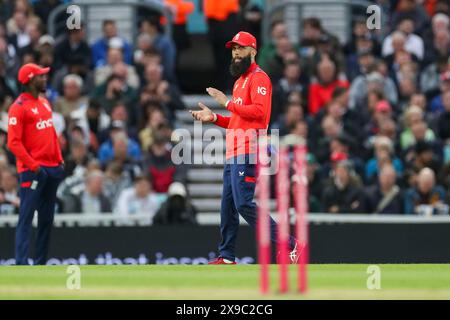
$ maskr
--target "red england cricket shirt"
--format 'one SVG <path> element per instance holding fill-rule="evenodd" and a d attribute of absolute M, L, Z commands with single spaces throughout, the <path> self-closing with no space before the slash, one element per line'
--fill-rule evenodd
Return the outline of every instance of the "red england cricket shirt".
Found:
<path fill-rule="evenodd" d="M 252 63 L 248 70 L 234 84 L 232 100 L 228 101 L 227 108 L 232 114 L 231 117 L 217 115 L 216 125 L 226 128 L 226 158 L 229 159 L 236 156 L 255 152 L 253 141 L 254 133 L 259 134 L 261 129 L 266 132 L 270 119 L 272 95 L 272 85 L 269 77 L 256 63 Z"/>
<path fill-rule="evenodd" d="M 53 126 L 52 114 L 52 110 L 48 101 L 44 98 L 40 97 L 36 99 L 30 94 L 26 93 L 22 93 L 10 107 L 9 111 L 8 128 L 8 147 L 16 157 L 17 171 L 20 173 L 29 170 L 35 171 L 40 166 L 57 166 L 63 162 L 62 156 L 57 135 Z"/>

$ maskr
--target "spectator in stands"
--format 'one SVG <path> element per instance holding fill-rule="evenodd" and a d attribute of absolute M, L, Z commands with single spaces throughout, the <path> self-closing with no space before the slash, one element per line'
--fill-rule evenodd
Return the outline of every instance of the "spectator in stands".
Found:
<path fill-rule="evenodd" d="M 320 203 L 323 187 L 323 183 L 321 175 L 320 165 L 317 161 L 315 157 L 312 153 L 308 153 L 306 159 L 306 171 L 308 182 L 309 206 L 309 212 L 313 213 L 321 211 L 321 207 Z"/>
<path fill-rule="evenodd" d="M 128 108 L 135 105 L 137 98 L 137 91 L 131 87 L 127 84 L 126 79 L 123 74 L 115 74 L 113 73 L 108 79 L 105 83 L 95 88 L 94 92 L 92 93 L 92 97 L 98 100 L 104 108 L 108 115 L 111 113 L 113 106 L 117 104 L 117 102 L 121 101 L 127 105 Z"/>
<path fill-rule="evenodd" d="M 445 57 L 440 57 L 432 63 L 427 66 L 421 73 L 420 78 L 420 87 L 421 91 L 425 94 L 428 99 L 430 99 L 440 94 L 441 79 L 440 78 L 441 74 L 445 74 L 445 70 L 449 69 L 449 54 Z"/>
<path fill-rule="evenodd" d="M 168 191 L 168 199 L 163 203 L 153 219 L 154 224 L 163 225 L 176 225 L 174 224 L 192 225 L 197 224 L 196 218 L 197 212 L 195 208 L 190 202 L 188 198 L 186 188 L 182 183 L 178 182 L 174 182 L 170 184 Z"/>
<path fill-rule="evenodd" d="M 289 36 L 281 36 L 275 40 L 275 49 L 270 56 L 267 53 L 267 58 L 261 61 L 262 65 L 261 66 L 267 73 L 271 77 L 272 81 L 276 83 L 280 79 L 282 78 L 285 66 L 289 53 L 294 53 L 297 58 L 292 60 L 298 60 L 298 56 L 293 45 L 288 37 Z"/>
<path fill-rule="evenodd" d="M 316 115 L 318 111 L 322 108 L 331 100 L 333 91 L 337 87 L 342 87 L 346 88 L 350 86 L 347 80 L 342 80 L 338 78 L 338 74 L 337 67 L 334 61 L 327 56 L 323 56 L 318 64 L 315 72 L 317 79 L 313 80 L 309 87 L 309 114 Z"/>
<path fill-rule="evenodd" d="M 163 79 L 162 75 L 163 69 L 161 65 L 151 64 L 145 68 L 145 74 L 146 84 L 142 89 L 141 96 L 146 94 L 146 100 L 156 101 L 162 105 L 167 116 L 172 122 L 175 118 L 175 110 L 184 110 L 184 105 L 181 98 L 181 94 L 177 86 Z"/>
<path fill-rule="evenodd" d="M 8 168 L 0 170 L 0 215 L 5 214 L 18 214 L 19 210 L 20 199 L 18 192 L 18 180 L 16 175 L 13 170 Z"/>
<path fill-rule="evenodd" d="M 7 33 L 8 36 L 19 36 L 11 41 L 15 42 L 16 48 L 20 49 L 27 44 L 27 37 L 25 34 L 25 29 L 27 24 L 30 23 L 37 24 L 42 22 L 34 13 L 32 8 L 26 0 L 18 0 L 15 4 L 14 12 L 12 16 L 6 23 Z"/>
<path fill-rule="evenodd" d="M 442 100 L 444 108 L 444 110 L 440 115 L 438 119 L 437 128 L 437 133 L 439 138 L 448 145 L 450 145 L 450 91 L 446 91 L 442 96 Z"/>
<path fill-rule="evenodd" d="M 357 114 L 355 111 L 348 109 L 348 89 L 340 87 L 336 87 L 332 95 L 332 100 L 323 108 L 316 114 L 315 119 L 315 123 L 320 123 L 325 116 L 330 115 L 340 123 L 342 124 L 344 131 L 353 137 L 355 144 L 363 140 L 362 123 L 363 118 L 361 114 Z"/>
<path fill-rule="evenodd" d="M 429 141 L 435 141 L 435 135 L 433 131 L 428 126 L 424 121 L 424 113 L 419 107 L 415 106 L 411 106 L 405 110 L 404 115 L 404 125 L 405 127 L 400 136 L 400 144 L 403 151 L 410 147 L 414 145 L 416 141 L 415 135 L 419 137 L 423 136 L 423 139 Z"/>
<path fill-rule="evenodd" d="M 351 168 L 351 164 L 347 161 L 344 160 L 337 162 L 336 167 L 333 172 L 332 183 L 324 189 L 321 202 L 323 207 L 323 212 L 332 213 L 362 213 L 365 211 L 364 204 L 364 192 L 355 180 L 354 176 L 356 175 Z"/>
<path fill-rule="evenodd" d="M 301 57 L 308 59 L 313 57 L 314 55 L 318 53 L 320 44 L 323 39 L 328 39 L 325 41 L 330 41 L 332 46 L 333 51 L 337 54 L 340 49 L 339 42 L 337 38 L 333 36 L 325 30 L 322 26 L 321 22 L 318 18 L 314 17 L 310 17 L 303 20 L 302 32 L 302 36 L 300 40 L 300 49 Z"/>
<path fill-rule="evenodd" d="M 239 0 L 223 0 L 219 2 L 215 0 L 203 0 L 203 7 L 208 29 L 208 38 L 213 50 L 214 62 L 215 67 L 216 67 L 214 79 L 216 79 L 216 86 L 220 91 L 229 92 L 231 85 L 231 78 L 229 73 L 230 57 L 224 49 L 225 43 L 231 39 L 238 32 L 237 27 L 237 15 L 240 9 Z"/>
<path fill-rule="evenodd" d="M 95 68 L 105 65 L 107 62 L 107 55 L 108 49 L 111 45 L 116 48 L 119 47 L 123 50 L 123 61 L 128 64 L 132 64 L 132 49 L 129 43 L 125 39 L 118 37 L 118 32 L 115 21 L 111 20 L 104 20 L 102 24 L 103 37 L 98 40 L 93 44 L 92 49 L 92 58 L 93 64 Z"/>
<path fill-rule="evenodd" d="M 68 176 L 63 180 L 58 188 L 57 197 L 62 204 L 62 211 L 64 211 L 64 204 L 67 198 L 70 203 L 73 196 L 77 196 L 85 189 L 86 177 L 92 172 L 101 171 L 101 167 L 99 161 L 93 157 L 87 164 L 84 170 L 75 170 L 71 176 Z M 81 141 L 80 139 L 76 141 Z"/>
<path fill-rule="evenodd" d="M 433 42 L 430 46 L 425 48 L 425 59 L 423 63 L 425 65 L 427 65 L 434 62 L 441 58 L 448 58 L 450 51 L 450 33 L 448 29 L 439 30 L 434 34 L 433 38 Z"/>
<path fill-rule="evenodd" d="M 393 112 L 391 107 L 388 101 L 384 100 L 380 100 L 376 102 L 373 108 L 370 102 L 368 110 L 371 114 L 369 119 L 367 123 L 364 127 L 364 135 L 370 138 L 378 134 L 380 130 L 380 126 L 388 119 L 393 119 Z M 371 93 L 368 97 L 372 97 L 372 93 L 376 95 L 379 93 L 376 91 Z"/>
<path fill-rule="evenodd" d="M 239 12 L 238 17 L 239 29 L 250 33 L 255 36 L 257 43 L 257 49 L 259 50 L 263 41 L 261 36 L 263 16 L 263 9 L 260 4 L 254 2 L 250 0 L 239 0 L 241 8 Z"/>
<path fill-rule="evenodd" d="M 385 164 L 380 170 L 378 178 L 378 185 L 366 188 L 366 203 L 365 205 L 367 213 L 386 214 L 402 214 L 404 211 L 404 203 L 402 191 L 396 183 L 397 172 L 393 166 L 389 164 Z"/>
<path fill-rule="evenodd" d="M 69 118 L 72 112 L 87 107 L 88 99 L 87 97 L 82 95 L 83 81 L 81 77 L 75 74 L 70 74 L 65 76 L 63 82 L 63 96 L 58 97 L 56 101 L 54 106 L 54 110 L 62 114 L 65 118 Z"/>
<path fill-rule="evenodd" d="M 195 11 L 195 5 L 193 2 L 181 0 L 164 0 L 164 4 L 171 9 L 174 16 L 173 23 L 173 33 L 172 37 L 176 47 L 177 57 L 176 61 L 179 61 L 179 57 L 182 51 L 187 50 L 190 46 L 190 37 L 187 30 L 187 26 L 188 16 Z"/>
<path fill-rule="evenodd" d="M 442 146 L 438 143 L 434 143 L 422 140 L 417 140 L 416 144 L 409 149 L 406 154 L 405 159 L 407 168 L 418 172 L 424 168 L 427 167 L 433 170 L 438 177 L 443 178 L 439 176 L 441 170 L 441 166 L 442 166 L 440 154 L 442 153 Z"/>
<path fill-rule="evenodd" d="M 143 176 L 137 176 L 134 180 L 134 186 L 123 190 L 120 194 L 114 212 L 119 215 L 125 217 L 137 214 L 145 214 L 149 216 L 151 221 L 152 221 L 160 205 L 157 197 L 153 193 L 151 189 L 151 185 L 147 178 Z"/>
<path fill-rule="evenodd" d="M 302 83 L 300 79 L 301 77 L 301 69 L 299 61 L 287 61 L 286 65 L 284 69 L 284 75 L 275 85 L 273 89 L 271 121 L 275 121 L 282 114 L 286 112 L 285 108 L 288 103 L 288 98 L 290 93 L 295 91 L 301 93 L 304 98 L 306 91 L 306 87 L 304 82 Z"/>
<path fill-rule="evenodd" d="M 5 100 L 7 98 L 11 100 L 16 96 L 17 88 L 16 82 L 14 78 L 9 75 L 8 73 L 5 62 L 2 58 L 1 53 L 1 47 L 0 49 L 0 96 Z M 0 46 L 1 46 L 1 42 L 2 40 L 0 37 Z M 2 105 L 5 101 L 1 101 Z"/>
<path fill-rule="evenodd" d="M 426 12 L 422 6 L 415 0 L 399 0 L 396 7 L 394 12 L 391 18 L 391 27 L 398 26 L 405 18 L 414 22 L 414 26 L 411 28 L 411 32 L 414 32 L 420 35 L 424 32 L 425 28 L 429 22 L 429 18 Z"/>
<path fill-rule="evenodd" d="M 38 56 L 38 51 L 39 41 L 40 39 L 43 35 L 43 28 L 41 24 L 39 23 L 28 23 L 26 29 L 26 33 L 28 34 L 29 38 L 28 44 L 21 47 L 18 51 L 19 56 L 23 58 L 21 59 L 26 59 L 24 56 L 29 55 L 33 58 L 31 59 L 36 59 Z"/>
<path fill-rule="evenodd" d="M 417 187 L 407 190 L 405 197 L 405 213 L 410 214 L 419 214 L 426 215 L 437 214 L 438 208 L 445 202 L 445 190 L 440 186 L 436 184 L 435 173 L 430 168 L 425 168 L 420 171 L 417 180 Z"/>
<path fill-rule="evenodd" d="M 397 106 L 397 110 L 403 110 L 408 107 L 411 97 L 417 90 L 417 75 L 416 71 L 417 65 L 411 62 L 402 64 L 398 73 L 396 73 L 396 79 L 398 86 L 399 100 Z"/>
<path fill-rule="evenodd" d="M 117 205 L 118 198 L 122 191 L 133 186 L 133 180 L 138 176 L 142 175 L 142 170 L 139 168 L 133 167 L 123 163 L 119 160 L 111 160 L 106 166 L 105 173 L 104 190 L 105 194 L 111 202 L 112 207 L 115 208 Z"/>
<path fill-rule="evenodd" d="M 271 23 L 270 32 L 271 36 L 268 43 L 264 43 L 260 49 L 257 58 L 258 65 L 262 67 L 267 65 L 269 60 L 273 58 L 276 54 L 276 43 L 282 38 L 287 38 L 288 36 L 286 26 L 283 20 L 276 20 Z"/>
<path fill-rule="evenodd" d="M 185 182 L 186 177 L 184 165 L 176 165 L 172 162 L 171 153 L 169 149 L 169 145 L 171 134 L 171 128 L 167 125 L 160 125 L 158 129 L 154 132 L 153 141 L 144 163 L 145 172 L 149 175 L 152 183 L 152 189 L 158 193 L 167 193 L 169 187 L 173 181 Z"/>
<path fill-rule="evenodd" d="M 357 48 L 355 53 L 351 54 L 347 57 L 347 74 L 350 81 L 354 80 L 357 76 L 362 74 L 366 74 L 371 66 L 375 63 L 374 46 L 374 42 L 370 33 L 368 33 L 358 38 L 356 44 Z"/>
<path fill-rule="evenodd" d="M 99 101 L 95 99 L 90 99 L 86 107 L 73 111 L 70 115 L 71 120 L 73 124 L 73 127 L 77 127 L 81 129 L 82 135 L 82 141 L 92 149 L 90 150 L 96 152 L 99 147 L 99 134 L 104 130 L 110 126 L 110 117 L 106 113 Z"/>
<path fill-rule="evenodd" d="M 64 77 L 70 74 L 75 74 L 81 77 L 83 81 L 83 86 L 81 91 L 83 95 L 92 95 L 93 88 L 95 88 L 93 72 L 89 70 L 89 65 L 86 64 L 86 60 L 84 56 L 78 55 L 74 55 L 67 58 L 67 64 L 62 66 L 57 69 L 55 67 L 55 72 L 52 78 L 52 87 L 56 89 L 59 93 L 63 93 L 63 81 Z"/>
<path fill-rule="evenodd" d="M 367 74 L 361 75 L 355 78 L 352 82 L 350 88 L 349 96 L 350 100 L 349 105 L 351 109 L 354 109 L 358 112 L 364 112 L 366 109 L 366 105 L 369 92 L 376 91 L 381 91 L 384 95 L 392 105 L 396 105 L 398 100 L 398 95 L 397 90 L 395 84 L 391 78 L 384 77 L 381 73 L 375 71 Z"/>
<path fill-rule="evenodd" d="M 368 36 L 369 30 L 367 27 L 367 22 L 365 17 L 355 17 L 352 29 L 352 34 L 349 38 L 342 51 L 348 56 L 356 53 L 362 49 L 366 49 L 369 48 L 374 54 L 378 55 L 380 50 L 378 43 L 370 41 L 371 42 L 361 42 L 361 40 L 376 40 L 372 36 Z M 366 47 L 365 45 L 369 45 L 371 47 Z M 364 43 L 362 47 L 359 45 Z M 360 41 L 360 44 L 357 42 Z"/>
<path fill-rule="evenodd" d="M 145 127 L 140 130 L 139 135 L 139 139 L 141 144 L 142 150 L 148 150 L 153 143 L 154 139 L 154 132 L 158 130 L 161 126 L 167 124 L 168 122 L 158 102 L 155 102 L 148 105 L 147 113 L 146 116 L 147 120 L 145 124 Z"/>
<path fill-rule="evenodd" d="M 65 213 L 74 213 L 91 214 L 108 213 L 112 212 L 110 200 L 104 195 L 103 187 L 104 177 L 103 171 L 95 170 L 88 173 L 85 184 L 85 188 L 77 195 L 72 194 L 65 197 L 63 201 L 63 209 Z"/>
<path fill-rule="evenodd" d="M 61 42 L 56 46 L 55 51 L 55 68 L 59 69 L 60 68 L 70 64 L 72 61 L 73 57 L 82 57 L 81 62 L 86 68 L 90 68 L 92 64 L 92 54 L 91 49 L 85 39 L 85 26 L 82 24 L 79 29 L 68 29 L 67 34 Z"/>
<path fill-rule="evenodd" d="M 86 144 L 81 140 L 76 139 L 70 142 L 70 153 L 65 159 L 65 171 L 67 178 L 74 175 L 79 176 L 84 176 L 87 170 L 87 166 L 89 162 L 93 159 L 93 155 L 89 151 Z"/>
<path fill-rule="evenodd" d="M 123 101 L 117 101 L 113 106 L 110 113 L 110 122 L 122 123 L 125 124 L 125 129 L 128 136 L 136 141 L 138 136 L 137 137 L 136 123 L 139 116 L 138 111 L 133 105 L 132 108 L 127 107 Z M 110 134 L 109 128 L 102 128 L 104 129 L 97 134 L 100 143 L 104 142 L 109 138 Z"/>
<path fill-rule="evenodd" d="M 33 4 L 34 11 L 36 15 L 40 18 L 40 20 L 44 22 L 48 21 L 48 18 L 52 10 L 54 9 L 64 1 L 60 0 L 38 0 L 40 1 L 35 1 Z"/>
<path fill-rule="evenodd" d="M 145 60 L 145 55 L 147 52 L 154 51 L 159 55 L 160 54 L 156 51 L 157 50 L 152 48 L 152 39 L 150 35 L 146 33 L 142 33 L 138 35 L 136 42 L 136 46 L 135 50 L 133 54 L 133 58 L 134 64 L 139 75 L 143 72 L 139 69 L 146 65 Z M 162 58 L 158 63 L 159 65 L 162 61 Z"/>
<path fill-rule="evenodd" d="M 400 50 L 404 50 L 414 55 L 418 60 L 422 60 L 424 57 L 424 44 L 422 38 L 414 33 L 414 26 L 415 22 L 411 19 L 407 17 L 398 22 L 396 29 L 393 33 L 386 37 L 383 43 L 382 52 L 383 57 L 386 57 Z"/>
<path fill-rule="evenodd" d="M 383 166 L 387 164 L 391 165 L 394 169 L 397 175 L 401 176 L 403 172 L 403 165 L 401 161 L 395 154 L 394 146 L 392 142 L 388 137 L 384 136 L 376 136 L 374 143 L 374 157 L 367 162 L 365 170 L 365 180 L 370 183 L 374 181 Z"/>
<path fill-rule="evenodd" d="M 158 18 L 156 17 L 151 17 L 146 19 L 141 22 L 140 29 L 141 33 L 148 34 L 152 40 L 152 47 L 157 50 L 160 54 L 162 58 L 163 71 L 163 75 L 165 79 L 171 82 L 176 82 L 175 68 L 176 58 L 176 49 L 174 44 L 171 38 L 164 34 Z"/>
<path fill-rule="evenodd" d="M 430 106 L 430 111 L 431 111 L 438 114 L 444 111 L 443 97 L 444 93 L 449 92 L 450 90 L 450 70 L 448 70 L 441 74 L 440 79 L 440 91 L 441 89 L 440 95 L 437 96 L 432 99 Z"/>
<path fill-rule="evenodd" d="M 129 138 L 126 132 L 126 124 L 121 121 L 113 121 L 111 125 L 110 135 L 110 139 L 102 144 L 99 149 L 98 156 L 100 163 L 104 166 L 110 161 L 118 157 L 123 158 L 130 158 L 134 161 L 141 161 L 141 151 L 139 146 L 137 142 Z"/>
<path fill-rule="evenodd" d="M 319 137 L 316 147 L 312 150 L 315 155 L 320 163 L 322 164 L 330 159 L 330 154 L 329 152 L 331 140 L 335 138 L 344 133 L 340 121 L 329 115 L 324 117 L 321 123 L 321 134 Z"/>
<path fill-rule="evenodd" d="M 276 129 L 280 130 L 280 136 L 284 136 L 288 134 L 293 127 L 298 123 L 303 120 L 304 116 L 303 115 L 303 108 L 300 104 L 296 103 L 289 103 L 287 107 L 285 112 L 279 117 L 278 121 L 274 122 L 270 129 Z"/>
<path fill-rule="evenodd" d="M 95 85 L 98 86 L 102 84 L 113 74 L 118 75 L 124 79 L 128 85 L 134 89 L 137 89 L 139 85 L 139 79 L 134 66 L 128 65 L 123 62 L 123 54 L 121 49 L 110 46 L 107 52 L 107 62 L 106 64 L 95 69 L 95 73 L 94 75 L 95 81 Z"/>

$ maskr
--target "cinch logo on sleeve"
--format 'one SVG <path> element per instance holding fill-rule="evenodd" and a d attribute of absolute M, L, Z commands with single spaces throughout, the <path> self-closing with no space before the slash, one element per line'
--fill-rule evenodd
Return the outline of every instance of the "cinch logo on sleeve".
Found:
<path fill-rule="evenodd" d="M 39 121 L 36 125 L 36 128 L 39 130 L 43 130 L 47 128 L 53 127 L 52 119 L 47 119 L 49 120 L 43 120 Z"/>
<path fill-rule="evenodd" d="M 13 117 L 9 118 L 9 125 L 17 125 L 17 119 L 16 117 Z"/>
<path fill-rule="evenodd" d="M 258 87 L 257 89 L 257 93 L 262 95 L 265 96 L 267 92 L 267 89 L 264 87 Z"/>
<path fill-rule="evenodd" d="M 243 103 L 243 99 L 239 97 L 240 98 L 234 98 L 233 101 L 235 104 L 242 105 Z"/>

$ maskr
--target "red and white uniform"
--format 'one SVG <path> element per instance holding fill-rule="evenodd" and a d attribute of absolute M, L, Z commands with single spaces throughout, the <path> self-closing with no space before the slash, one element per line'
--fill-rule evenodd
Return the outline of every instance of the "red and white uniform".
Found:
<path fill-rule="evenodd" d="M 226 136 L 226 159 L 246 154 L 254 153 L 252 142 L 248 139 L 242 140 L 236 130 L 240 129 L 245 131 L 249 129 L 260 130 L 260 129 L 267 130 L 270 121 L 272 94 L 272 85 L 269 77 L 256 63 L 252 63 L 248 70 L 234 84 L 232 100 L 228 101 L 227 108 L 232 114 L 231 117 L 227 117 L 218 115 L 215 124 L 227 129 Z M 238 143 L 235 142 L 238 137 Z"/>
<path fill-rule="evenodd" d="M 40 97 L 36 99 L 31 95 L 27 93 L 22 93 L 10 107 L 9 111 L 8 128 L 8 147 L 16 157 L 17 171 L 20 173 L 29 170 L 35 171 L 40 166 L 47 166 L 52 167 L 60 165 L 63 161 L 57 135 L 53 126 L 52 114 L 52 110 L 48 101 L 44 98 Z"/>

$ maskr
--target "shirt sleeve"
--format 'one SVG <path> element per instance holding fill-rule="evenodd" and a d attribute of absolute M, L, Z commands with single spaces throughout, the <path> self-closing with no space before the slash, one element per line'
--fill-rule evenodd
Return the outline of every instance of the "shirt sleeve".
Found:
<path fill-rule="evenodd" d="M 219 114 L 216 114 L 217 118 L 218 119 L 214 122 L 216 125 L 226 129 L 228 127 L 230 120 L 231 117 L 223 116 Z"/>
<path fill-rule="evenodd" d="M 39 167 L 39 163 L 34 160 L 25 148 L 22 141 L 24 120 L 23 119 L 23 111 L 22 107 L 14 104 L 11 107 L 8 114 L 8 140 L 7 145 L 11 152 L 28 168 L 34 171 Z"/>
<path fill-rule="evenodd" d="M 270 116 L 270 108 L 271 102 L 272 88 L 270 80 L 268 76 L 262 73 L 256 73 L 253 77 L 249 87 L 251 100 L 251 105 L 240 105 L 230 101 L 227 106 L 227 109 L 231 112 L 235 113 L 241 117 L 246 120 L 263 120 L 265 117 Z"/>

